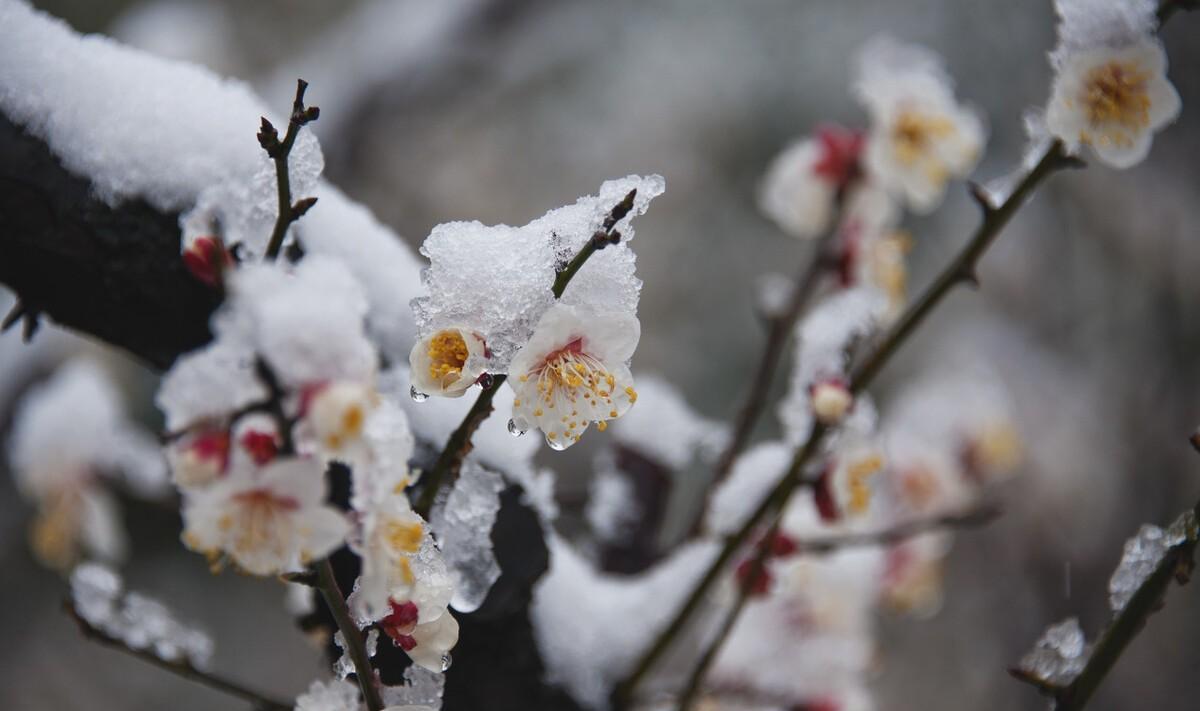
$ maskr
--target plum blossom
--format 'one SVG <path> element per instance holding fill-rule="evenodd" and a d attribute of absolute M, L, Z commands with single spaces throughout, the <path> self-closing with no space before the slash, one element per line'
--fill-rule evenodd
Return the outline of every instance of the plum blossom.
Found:
<path fill-rule="evenodd" d="M 411 601 L 401 603 L 393 602 L 390 613 L 381 620 L 381 626 L 396 646 L 400 646 L 417 665 L 434 672 L 443 672 L 449 665 L 448 654 L 458 641 L 459 626 L 453 615 L 443 609 L 437 617 L 427 621 L 422 621 L 419 606 Z"/>
<path fill-rule="evenodd" d="M 238 468 L 205 489 L 190 494 L 185 500 L 183 541 L 189 548 L 213 557 L 225 554 L 241 569 L 256 575 L 268 575 L 297 570 L 312 561 L 330 553 L 342 544 L 350 530 L 350 524 L 341 512 L 325 504 L 326 486 L 323 463 L 315 458 L 279 458 L 261 469 Z"/>
<path fill-rule="evenodd" d="M 984 122 L 975 111 L 959 103 L 954 96 L 953 84 L 936 53 L 919 46 L 902 44 L 889 38 L 877 38 L 866 45 L 860 57 L 855 93 L 871 115 L 871 127 L 865 151 L 864 163 L 870 176 L 895 195 L 902 197 L 915 212 L 931 212 L 942 201 L 948 180 L 969 174 L 980 157 L 986 134 Z"/>
<path fill-rule="evenodd" d="M 231 440 L 229 430 L 213 426 L 203 426 L 186 433 L 181 439 L 167 448 L 167 456 L 175 484 L 184 490 L 202 487 L 212 483 L 225 474 L 229 465 Z"/>
<path fill-rule="evenodd" d="M 234 266 L 234 260 L 219 237 L 211 235 L 197 235 L 187 240 L 182 256 L 183 264 L 195 279 L 209 286 L 217 286 L 221 284 L 224 272 Z"/>
<path fill-rule="evenodd" d="M 424 520 L 411 509 L 407 496 L 400 492 L 361 512 L 362 526 L 361 541 L 355 547 L 362 559 L 362 572 L 354 599 L 356 612 L 362 617 L 377 619 L 386 613 L 391 598 L 409 599 L 418 583 L 413 567 L 413 561 L 428 537 L 428 531 Z"/>
<path fill-rule="evenodd" d="M 860 173 L 859 160 L 863 145 L 863 134 L 836 126 L 823 126 L 818 129 L 815 136 L 797 141 L 784 150 L 770 165 L 758 196 L 761 209 L 787 233 L 805 239 L 817 236 L 829 228 L 837 198 Z"/>
<path fill-rule="evenodd" d="M 558 303 L 544 314 L 527 344 L 517 353 L 511 364 L 508 382 L 514 390 L 513 426 L 521 431 L 536 427 L 542 430 L 550 447 L 562 451 L 577 441 L 593 421 L 602 432 L 606 427 L 606 421 L 621 417 L 638 399 L 628 364 L 640 337 L 640 325 L 635 317 L 624 314 L 595 313 Z"/>
<path fill-rule="evenodd" d="M 118 504 L 104 486 L 104 478 L 123 474 L 128 484 L 149 489 L 155 479 L 165 481 L 165 469 L 150 437 L 127 421 L 118 395 L 105 372 L 90 361 L 78 360 L 63 367 L 49 381 L 33 389 L 16 410 L 8 455 L 20 495 L 38 508 L 30 533 L 30 542 L 36 556 L 47 566 L 66 572 L 83 553 L 111 562 L 122 559 L 128 545 L 120 520 Z M 127 471 L 138 466 L 146 471 Z"/>
<path fill-rule="evenodd" d="M 1045 120 L 1050 133 L 1062 141 L 1069 151 L 1077 152 L 1081 145 L 1086 146 L 1103 162 L 1115 168 L 1127 168 L 1142 161 L 1150 150 L 1154 133 L 1176 119 L 1181 109 L 1181 98 L 1166 76 L 1167 58 L 1161 43 L 1153 37 L 1144 37 L 1129 45 L 1118 47 L 1103 46 L 1064 53 L 1060 57 Z"/>
<path fill-rule="evenodd" d="M 304 434 L 311 437 L 321 449 L 332 456 L 336 456 L 359 444 L 364 433 L 369 416 L 378 403 L 378 395 L 371 386 L 355 381 L 338 381 L 330 383 L 323 383 L 305 390 L 301 408 L 304 413 Z"/>
<path fill-rule="evenodd" d="M 490 352 L 482 335 L 469 329 L 452 327 L 440 329 L 419 340 L 414 346 L 410 354 L 410 364 L 413 390 L 418 393 L 447 397 L 459 397 L 477 381 L 487 368 Z"/>

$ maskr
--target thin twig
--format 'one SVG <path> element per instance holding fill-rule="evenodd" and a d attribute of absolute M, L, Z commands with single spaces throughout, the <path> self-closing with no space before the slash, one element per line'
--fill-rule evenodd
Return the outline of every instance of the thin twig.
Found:
<path fill-rule="evenodd" d="M 146 650 L 132 648 L 122 640 L 111 635 L 95 627 L 79 614 L 73 605 L 69 602 L 64 605 L 66 611 L 75 621 L 84 637 L 89 640 L 136 658 L 184 678 L 251 703 L 258 711 L 290 711 L 292 704 L 274 698 L 212 673 L 198 669 L 185 660 L 168 661 Z"/>
<path fill-rule="evenodd" d="M 755 374 L 733 426 L 731 438 L 719 458 L 708 486 L 709 495 L 728 475 L 735 461 L 745 448 L 767 404 L 770 389 L 796 324 L 828 268 L 829 246 L 838 232 L 835 228 L 825 233 L 817 243 L 811 257 L 796 280 L 789 303 L 783 312 L 771 320 L 769 333 Z M 706 506 L 700 506 L 693 525 L 693 533 L 698 533 Z"/>
<path fill-rule="evenodd" d="M 268 261 L 274 261 L 281 251 L 288 228 L 315 204 L 316 198 L 311 196 L 292 203 L 288 158 L 301 128 L 319 118 L 319 109 L 315 107 L 305 107 L 303 101 L 308 83 L 298 78 L 296 94 L 285 137 L 280 142 L 276 128 L 263 116 L 258 137 L 260 144 L 275 163 L 278 195 L 278 215 L 264 257 Z"/>
<path fill-rule="evenodd" d="M 762 540 L 744 579 L 739 582 L 735 600 L 713 637 L 695 664 L 681 695 L 678 707 L 678 711 L 690 711 L 707 673 L 730 634 L 746 605 L 760 577 L 766 574 L 766 563 L 769 556 L 770 542 L 778 532 L 783 516 L 781 512 L 775 519 Z"/>
<path fill-rule="evenodd" d="M 1001 513 L 997 506 L 984 504 L 964 512 L 949 513 L 934 517 L 911 520 L 877 531 L 851 533 L 805 540 L 794 540 L 794 555 L 820 555 L 856 547 L 891 545 L 929 531 L 982 525 L 996 518 Z M 749 599 L 753 584 L 762 573 L 770 549 L 767 542 L 773 539 L 784 517 L 781 511 L 765 535 L 763 541 L 746 577 L 739 586 L 738 596 L 715 635 L 695 665 L 680 700 L 679 711 L 689 710 L 708 670 L 732 632 Z"/>
<path fill-rule="evenodd" d="M 455 477 L 461 466 L 462 462 L 472 449 L 471 440 L 474 434 L 494 409 L 492 405 L 493 397 L 507 378 L 503 374 L 494 376 L 491 384 L 482 390 L 474 404 L 458 427 L 452 434 L 426 478 L 421 495 L 413 510 L 427 520 L 431 511 L 437 495 L 448 477 Z"/>
<path fill-rule="evenodd" d="M 1161 608 L 1172 579 L 1181 585 L 1186 583 L 1194 565 L 1194 553 L 1200 539 L 1197 518 L 1200 514 L 1200 502 L 1193 509 L 1185 513 L 1172 525 L 1171 530 L 1182 530 L 1187 534 L 1184 540 L 1168 549 L 1154 570 L 1141 584 L 1093 645 L 1083 669 L 1068 685 L 1059 687 L 1022 669 L 1011 669 L 1010 673 L 1017 678 L 1033 685 L 1054 699 L 1054 711 L 1079 711 L 1084 708 L 1109 672 L 1115 665 L 1129 644 L 1144 627 L 1150 615 Z"/>
<path fill-rule="evenodd" d="M 472 448 L 471 439 L 480 426 L 493 411 L 492 399 L 508 376 L 500 374 L 493 376 L 491 384 L 483 388 L 472 407 L 450 437 L 431 470 L 424 476 L 423 491 L 414 509 L 421 516 L 428 518 L 439 491 L 456 480 L 463 461 Z M 616 205 L 610 210 L 601 227 L 569 262 L 557 271 L 551 291 L 556 299 L 560 298 L 573 277 L 594 253 L 620 241 L 621 235 L 614 226 L 632 210 L 637 191 L 633 189 Z"/>
<path fill-rule="evenodd" d="M 343 636 L 346 649 L 355 667 L 355 673 L 367 707 L 368 711 L 382 711 L 384 707 L 374 670 L 371 664 L 361 631 L 351 617 L 344 597 L 337 583 L 331 563 L 326 559 L 314 565 L 317 575 L 316 586 L 320 591 Z"/>
<path fill-rule="evenodd" d="M 1078 161 L 1066 155 L 1060 142 L 1055 141 L 1034 167 L 999 206 L 992 206 L 977 189 L 976 194 L 983 212 L 981 225 L 959 254 L 906 311 L 895 326 L 851 374 L 849 387 L 857 393 L 868 384 L 931 310 L 959 283 L 975 283 L 975 264 L 1038 184 L 1056 170 L 1079 165 Z M 723 548 L 678 612 L 634 666 L 631 675 L 616 687 L 613 701 L 618 709 L 627 707 L 638 684 L 670 646 L 720 575 L 724 566 L 768 516 L 783 509 L 795 489 L 805 483 L 802 473 L 817 450 L 828 429 L 819 423 L 813 429 L 807 441 L 796 453 L 788 470 L 737 532 L 728 538 Z"/>

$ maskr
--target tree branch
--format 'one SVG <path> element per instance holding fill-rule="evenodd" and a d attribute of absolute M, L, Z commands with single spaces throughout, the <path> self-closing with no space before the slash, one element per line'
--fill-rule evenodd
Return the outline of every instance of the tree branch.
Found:
<path fill-rule="evenodd" d="M 242 699 L 249 702 L 259 711 L 291 711 L 292 704 L 271 697 L 209 672 L 198 669 L 185 660 L 177 661 L 168 661 L 148 651 L 131 648 L 122 640 L 112 636 L 93 626 L 81 616 L 72 604 L 68 602 L 64 606 L 65 611 L 74 619 L 84 637 L 89 640 L 116 650 L 182 677 L 210 688 Z"/>
<path fill-rule="evenodd" d="M 736 459 L 744 450 L 767 404 L 770 389 L 797 321 L 814 293 L 828 267 L 828 250 L 837 233 L 837 229 L 830 229 L 816 243 L 812 256 L 796 279 L 790 301 L 783 313 L 771 320 L 769 333 L 755 374 L 734 424 L 731 438 L 720 457 L 708 486 L 709 499 L 714 488 L 728 476 Z M 707 505 L 700 507 L 693 523 L 692 534 L 698 534 Z"/>
<path fill-rule="evenodd" d="M 795 549 L 792 555 L 821 555 L 856 547 L 890 545 L 929 531 L 986 524 L 999 515 L 999 508 L 993 505 L 983 505 L 964 512 L 949 513 L 940 516 L 903 522 L 879 531 L 855 533 L 794 541 Z M 755 582 L 764 570 L 770 549 L 766 541 L 771 541 L 778 531 L 783 518 L 782 510 L 765 535 L 746 577 L 741 581 L 734 604 L 696 664 L 680 697 L 679 711 L 688 711 L 694 702 L 706 674 L 730 635 L 748 601 Z"/>
<path fill-rule="evenodd" d="M 1083 670 L 1071 683 L 1062 687 L 1047 682 L 1019 668 L 1009 669 L 1013 676 L 1034 686 L 1054 699 L 1054 711 L 1079 711 L 1085 707 L 1108 673 L 1115 665 L 1129 644 L 1145 626 L 1149 617 L 1163 606 L 1165 596 L 1172 580 L 1181 585 L 1187 583 L 1194 564 L 1194 553 L 1200 538 L 1200 525 L 1197 520 L 1200 515 L 1200 502 L 1195 507 L 1178 518 L 1169 530 L 1182 530 L 1187 534 L 1184 540 L 1168 549 L 1151 575 L 1147 576 L 1126 604 L 1113 619 L 1092 647 Z"/>
<path fill-rule="evenodd" d="M 368 711 L 382 711 L 384 707 L 373 668 L 360 630 L 351 617 L 341 590 L 337 583 L 333 569 L 327 558 L 314 565 L 317 575 L 316 586 L 320 591 L 344 639 L 347 652 L 350 656 L 355 668 L 355 673 Z"/>
<path fill-rule="evenodd" d="M 198 348 L 211 339 L 208 323 L 221 298 L 219 293 L 194 279 L 185 268 L 180 253 L 180 231 L 177 213 L 163 213 L 141 200 L 129 200 L 113 208 L 95 197 L 90 182 L 67 171 L 41 140 L 29 135 L 0 113 L 0 240 L 0 281 L 16 292 L 27 313 L 42 313 L 65 327 L 82 331 L 130 352 L 157 369 L 166 369 L 179 354 Z"/>
<path fill-rule="evenodd" d="M 982 224 L 956 257 L 900 318 L 896 325 L 851 374 L 849 386 L 852 392 L 858 393 L 866 386 L 927 315 L 957 284 L 973 281 L 976 263 L 1019 207 L 1042 181 L 1059 168 L 1078 166 L 1078 161 L 1066 155 L 1060 142 L 1055 141 L 1001 205 L 993 207 L 985 201 L 980 202 L 983 212 Z M 797 487 L 813 483 L 802 478 L 802 473 L 818 450 L 828 428 L 817 422 L 807 441 L 796 453 L 786 473 L 735 534 L 727 538 L 721 551 L 677 613 L 635 665 L 630 676 L 619 684 L 614 692 L 614 705 L 619 709 L 628 707 L 637 685 L 666 651 L 705 597 L 735 552 L 747 542 L 750 536 L 769 516 L 782 511 Z"/>
<path fill-rule="evenodd" d="M 270 262 L 276 259 L 281 249 L 289 226 L 303 215 L 316 201 L 315 197 L 305 198 L 293 204 L 291 198 L 289 167 L 288 162 L 290 153 L 301 128 L 319 117 L 319 107 L 305 107 L 303 100 L 308 84 L 302 79 L 298 79 L 296 92 L 286 134 L 283 141 L 279 140 L 277 130 L 264 116 L 258 136 L 260 144 L 275 163 L 278 195 L 278 215 L 265 254 L 265 259 Z"/>

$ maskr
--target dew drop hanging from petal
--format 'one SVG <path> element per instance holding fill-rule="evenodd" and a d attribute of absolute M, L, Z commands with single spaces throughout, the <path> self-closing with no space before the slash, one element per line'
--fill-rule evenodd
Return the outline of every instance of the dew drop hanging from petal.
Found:
<path fill-rule="evenodd" d="M 418 402 L 423 402 L 427 400 L 429 396 L 425 393 L 418 391 L 414 386 L 410 386 L 410 396 L 413 401 Z"/>

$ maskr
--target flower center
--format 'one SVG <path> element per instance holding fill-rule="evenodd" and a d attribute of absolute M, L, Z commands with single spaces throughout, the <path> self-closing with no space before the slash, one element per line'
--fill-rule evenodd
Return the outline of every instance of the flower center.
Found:
<path fill-rule="evenodd" d="M 954 132 L 954 124 L 944 116 L 931 114 L 910 110 L 904 110 L 897 117 L 892 129 L 892 139 L 896 155 L 900 162 L 910 165 L 919 161 L 937 139 L 946 137 Z"/>
<path fill-rule="evenodd" d="M 446 385 L 457 379 L 461 373 L 468 357 L 468 348 L 464 338 L 458 330 L 443 330 L 434 335 L 429 342 L 427 353 L 431 361 L 429 368 L 430 378 Z"/>
<path fill-rule="evenodd" d="M 239 506 L 239 524 L 233 547 L 235 551 L 243 554 L 270 546 L 279 547 L 278 538 L 281 532 L 277 523 L 278 517 L 300 509 L 300 504 L 296 499 L 277 495 L 266 489 L 257 489 L 236 494 L 233 499 Z M 227 514 L 219 520 L 219 527 L 226 530 L 235 526 L 232 517 Z"/>
<path fill-rule="evenodd" d="M 393 520 L 387 523 L 385 527 L 385 534 L 388 543 L 393 550 L 411 554 L 417 552 L 421 544 L 422 539 L 423 527 L 420 522 L 404 522 Z"/>
<path fill-rule="evenodd" d="M 1147 93 L 1148 74 L 1138 68 L 1136 64 L 1114 61 L 1091 70 L 1085 79 L 1083 95 L 1083 101 L 1089 122 L 1093 125 L 1114 124 L 1129 129 L 1143 128 L 1149 124 L 1149 110 L 1151 103 Z"/>
<path fill-rule="evenodd" d="M 582 339 L 577 338 L 562 348 L 548 355 L 535 372 L 538 382 L 539 397 L 545 406 L 553 409 L 558 398 L 562 398 L 573 404 L 582 397 L 589 405 L 596 406 L 601 402 L 611 404 L 616 378 L 605 369 L 602 363 L 582 350 Z"/>

